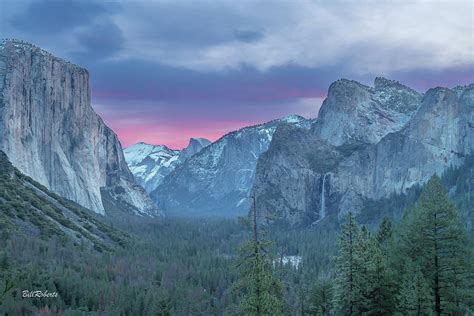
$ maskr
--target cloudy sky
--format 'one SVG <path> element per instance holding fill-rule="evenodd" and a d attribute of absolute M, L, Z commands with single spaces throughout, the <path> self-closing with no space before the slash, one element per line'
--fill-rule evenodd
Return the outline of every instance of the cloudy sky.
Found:
<path fill-rule="evenodd" d="M 189 137 L 206 137 L 213 140 L 227 132 L 243 126 L 262 122 L 291 114 L 315 117 L 330 83 L 343 77 L 371 84 L 375 76 L 382 76 L 400 81 L 422 92 L 433 86 L 452 86 L 474 82 L 474 4 L 471 0 L 400 1 L 334 1 L 258 0 L 224 1 L 173 0 L 165 1 L 139 0 L 0 0 L 0 38 L 18 38 L 29 41 L 61 57 L 85 67 L 90 71 L 93 107 L 118 134 L 124 146 L 141 141 L 179 148 L 185 146 Z"/>

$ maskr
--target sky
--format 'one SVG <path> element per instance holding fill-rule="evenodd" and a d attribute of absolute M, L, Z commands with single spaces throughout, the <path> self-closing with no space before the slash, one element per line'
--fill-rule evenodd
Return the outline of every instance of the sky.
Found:
<path fill-rule="evenodd" d="M 248 0 L 234 1 L 166 0 L 161 1 L 143 0 L 0 0 L 0 38 L 19 38 L 33 43 L 62 58 L 87 68 L 90 72 L 92 107 L 118 135 L 124 147 L 140 141 L 177 148 L 185 147 L 190 137 L 205 137 L 213 141 L 229 131 L 293 114 L 314 119 L 332 81 L 342 78 L 354 79 L 371 86 L 376 75 L 397 80 L 422 92 L 431 87 L 442 86 L 450 87 L 474 82 L 474 1 L 422 0 L 327 1 L 317 0 Z"/>

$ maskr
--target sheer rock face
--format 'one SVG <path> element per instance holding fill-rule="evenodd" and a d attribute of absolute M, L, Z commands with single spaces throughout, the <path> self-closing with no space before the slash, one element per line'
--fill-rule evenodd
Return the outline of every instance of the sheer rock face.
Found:
<path fill-rule="evenodd" d="M 179 162 L 183 162 L 200 151 L 205 147 L 211 144 L 211 143 L 208 139 L 202 138 L 190 138 L 189 142 L 187 147 L 180 151 L 179 156 Z"/>
<path fill-rule="evenodd" d="M 308 224 L 318 221 L 322 203 L 322 188 L 324 176 L 334 169 L 344 157 L 344 153 L 338 150 L 338 148 L 314 136 L 313 132 L 288 126 L 278 127 L 268 150 L 259 157 L 256 169 L 256 177 L 252 191 L 256 195 L 257 207 L 267 218 L 293 225 Z M 329 204 L 332 197 L 328 184 L 331 176 L 326 178 L 326 194 L 325 205 Z"/>
<path fill-rule="evenodd" d="M 474 153 L 474 85 L 452 89 L 440 88 L 431 89 L 423 96 L 395 82 L 378 78 L 373 89 L 351 81 L 338 81 L 331 86 L 328 96 L 311 131 L 294 131 L 282 128 L 277 130 L 268 151 L 261 156 L 258 162 L 255 184 L 253 189 L 256 194 L 259 208 L 276 219 L 296 225 L 305 225 L 317 222 L 322 219 L 322 213 L 342 215 L 348 211 L 359 212 L 367 199 L 379 199 L 394 193 L 401 193 L 416 184 L 422 184 L 435 173 L 439 175 L 450 165 L 461 165 L 466 155 Z"/>
<path fill-rule="evenodd" d="M 360 192 L 366 197 L 373 199 L 379 199 L 391 193 L 402 193 L 414 185 L 424 183 L 434 174 L 441 175 L 450 165 L 457 166 L 462 164 L 466 156 L 474 153 L 474 84 L 466 87 L 460 87 L 455 89 L 439 88 L 430 89 L 424 96 L 420 109 L 402 131 L 388 135 L 377 144 L 359 152 L 355 152 L 348 160 L 339 166 L 340 187 L 356 192 Z M 342 177 L 351 177 L 351 185 L 343 185 Z"/>
<path fill-rule="evenodd" d="M 387 134 L 400 130 L 408 121 L 417 110 L 422 96 L 413 90 L 400 84 L 400 83 L 382 78 L 376 78 L 374 87 L 368 87 L 357 82 L 344 79 L 335 82 L 329 87 L 328 95 L 321 108 L 314 128 L 317 135 L 332 145 L 339 146 L 346 144 L 374 144 Z"/>
<path fill-rule="evenodd" d="M 55 57 L 39 48 L 25 42 L 13 40 L 3 40 L 0 44 L 0 130 L 1 134 L 0 147 L 9 157 L 12 163 L 21 171 L 60 195 L 76 202 L 98 213 L 105 214 L 101 196 L 101 190 L 111 190 L 118 201 L 132 205 L 135 211 L 142 214 L 158 214 L 157 209 L 141 187 L 136 184 L 125 162 L 120 144 L 114 132 L 106 126 L 90 105 L 89 75 L 87 70 Z"/>
<path fill-rule="evenodd" d="M 233 216 L 237 213 L 247 212 L 248 208 L 248 196 L 254 180 L 257 160 L 261 153 L 267 150 L 275 130 L 280 125 L 290 125 L 297 126 L 302 129 L 309 129 L 310 121 L 298 116 L 291 116 L 284 119 L 272 121 L 265 124 L 248 127 L 227 134 L 188 159 L 165 178 L 162 183 L 151 195 L 161 208 L 170 211 L 182 212 L 188 214 L 217 214 L 227 216 Z"/>

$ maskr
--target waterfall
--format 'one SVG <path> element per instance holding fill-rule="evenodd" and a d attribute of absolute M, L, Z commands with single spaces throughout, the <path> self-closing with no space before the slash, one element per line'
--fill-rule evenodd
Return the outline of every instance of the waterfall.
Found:
<path fill-rule="evenodd" d="M 321 193 L 321 207 L 319 219 L 321 219 L 325 217 L 326 216 L 325 205 L 325 185 L 327 173 L 326 172 L 323 176 L 322 186 Z"/>

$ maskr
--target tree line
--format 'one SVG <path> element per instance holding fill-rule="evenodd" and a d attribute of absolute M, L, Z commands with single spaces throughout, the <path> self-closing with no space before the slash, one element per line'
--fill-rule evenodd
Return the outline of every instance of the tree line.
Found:
<path fill-rule="evenodd" d="M 0 228 L 0 314 L 13 315 L 256 315 L 473 315 L 473 288 L 472 245 L 458 211 L 450 201 L 438 178 L 434 177 L 424 187 L 418 201 L 408 208 L 397 222 L 385 217 L 377 227 L 358 225 L 355 214 L 347 213 L 341 226 L 333 221 L 312 229 L 282 228 L 260 225 L 256 207 L 252 208 L 249 217 L 239 223 L 234 220 L 168 218 L 164 220 L 135 222 L 127 219 L 111 223 L 117 229 L 127 231 L 131 237 L 130 244 L 114 252 L 94 252 L 80 245 L 66 243 L 57 236 L 46 239 L 31 238 L 20 229 L 9 232 Z M 58 292 L 58 297 L 49 299 L 21 299 L 22 289 L 38 289 Z M 299 255 L 303 260 L 298 268 L 280 263 L 282 255 Z"/>
<path fill-rule="evenodd" d="M 384 217 L 377 230 L 373 233 L 363 225 L 358 225 L 353 214 L 349 212 L 341 229 L 338 241 L 338 252 L 334 259 L 334 268 L 331 274 L 315 282 L 307 304 L 298 314 L 323 315 L 468 315 L 474 314 L 474 283 L 472 245 L 457 209 L 449 199 L 438 177 L 434 176 L 427 183 L 421 193 L 418 203 L 405 211 L 399 224 L 394 226 L 388 217 Z M 239 304 L 236 310 L 234 305 L 228 313 L 239 315 L 276 315 L 293 314 L 294 310 L 289 312 L 281 288 L 281 281 L 276 278 L 272 264 L 272 256 L 265 252 L 264 243 L 257 238 L 257 225 L 254 220 L 254 238 L 243 245 L 239 254 L 239 264 L 243 266 L 237 289 L 240 296 Z M 257 210 L 253 208 L 252 213 L 255 219 Z"/>

